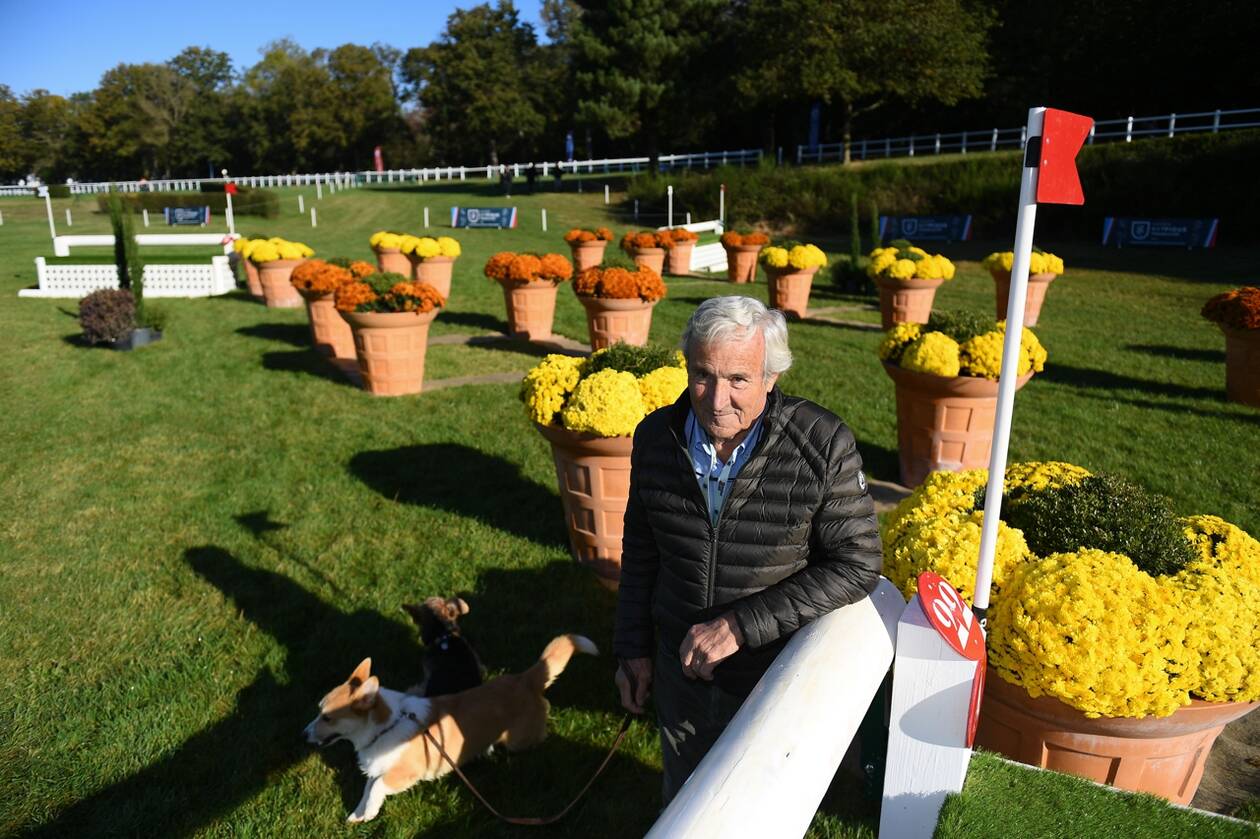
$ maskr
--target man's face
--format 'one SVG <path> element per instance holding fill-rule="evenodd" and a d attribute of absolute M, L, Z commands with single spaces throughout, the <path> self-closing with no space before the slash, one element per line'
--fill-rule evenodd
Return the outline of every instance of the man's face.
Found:
<path fill-rule="evenodd" d="M 691 348 L 687 360 L 689 397 L 695 416 L 716 444 L 740 441 L 764 410 L 769 392 L 778 376 L 763 379 L 765 347 L 764 338 L 760 330 L 755 330 L 747 339 L 730 339 L 709 344 L 697 344 Z"/>

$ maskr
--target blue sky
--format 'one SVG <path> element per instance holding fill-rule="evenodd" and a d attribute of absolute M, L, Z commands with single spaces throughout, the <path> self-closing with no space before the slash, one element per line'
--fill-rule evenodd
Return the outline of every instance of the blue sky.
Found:
<path fill-rule="evenodd" d="M 287 36 L 305 48 L 333 47 L 350 42 L 369 45 L 377 40 L 401 49 L 428 44 L 440 34 L 451 11 L 476 5 L 472 0 L 429 0 L 397 4 L 320 0 L 226 3 L 216 9 L 216 4 L 184 1 L 116 0 L 0 0 L 0 84 L 6 84 L 18 95 L 39 87 L 61 95 L 95 89 L 103 72 L 121 63 L 163 62 L 187 46 L 206 46 L 229 53 L 238 71 L 258 61 L 260 48 L 270 41 Z M 541 37 L 540 0 L 516 0 L 521 19 L 534 24 Z"/>

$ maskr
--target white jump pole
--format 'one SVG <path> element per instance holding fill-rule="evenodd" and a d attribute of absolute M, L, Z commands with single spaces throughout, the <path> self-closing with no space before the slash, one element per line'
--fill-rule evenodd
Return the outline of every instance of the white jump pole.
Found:
<path fill-rule="evenodd" d="M 547 212 L 544 207 L 541 211 L 541 219 L 542 231 L 546 232 L 548 228 L 547 223 Z"/>
<path fill-rule="evenodd" d="M 72 227 L 72 218 L 71 209 L 67 207 L 65 210 L 66 222 L 68 227 Z"/>
<path fill-rule="evenodd" d="M 673 186 L 669 185 L 667 188 L 667 227 L 672 228 L 673 226 Z"/>
<path fill-rule="evenodd" d="M 297 196 L 299 208 L 299 213 L 304 215 L 305 211 L 304 202 L 304 197 L 301 195 Z"/>
<path fill-rule="evenodd" d="M 691 218 L 691 213 L 687 212 L 685 215 L 685 225 L 689 226 L 692 223 Z"/>
<path fill-rule="evenodd" d="M 430 218 L 429 209 L 427 206 L 423 208 L 423 226 L 426 230 L 430 227 Z"/>
<path fill-rule="evenodd" d="M 4 221 L 3 220 L 3 214 L 1 210 L 0 213 L 0 226 L 3 226 Z"/>
<path fill-rule="evenodd" d="M 607 206 L 610 202 L 610 198 L 609 185 L 605 183 L 604 188 L 604 202 Z"/>
<path fill-rule="evenodd" d="M 316 176 L 317 198 L 318 200 L 322 200 L 323 194 L 321 179 L 319 175 Z"/>
<path fill-rule="evenodd" d="M 310 208 L 310 219 L 312 228 L 317 227 L 317 218 L 316 209 L 314 206 Z"/>
<path fill-rule="evenodd" d="M 718 218 L 720 223 L 725 227 L 725 200 L 726 188 L 724 183 L 720 185 L 719 198 L 719 214 Z"/>
<path fill-rule="evenodd" d="M 150 225 L 149 215 L 147 209 L 142 209 L 143 223 L 144 227 L 148 228 Z"/>
<path fill-rule="evenodd" d="M 54 218 L 50 195 L 48 190 L 45 186 L 43 189 L 43 197 L 45 198 L 47 214 L 50 230 L 50 234 L 55 242 L 57 235 L 56 233 Z"/>

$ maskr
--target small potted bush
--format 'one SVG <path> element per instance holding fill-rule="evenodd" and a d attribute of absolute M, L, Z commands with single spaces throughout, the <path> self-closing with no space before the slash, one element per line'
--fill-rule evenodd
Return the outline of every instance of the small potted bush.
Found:
<path fill-rule="evenodd" d="M 308 259 L 294 269 L 291 275 L 291 282 L 305 302 L 312 334 L 312 341 L 317 350 L 334 359 L 352 360 L 356 358 L 352 330 L 347 321 L 339 315 L 335 306 L 334 294 L 341 285 L 374 274 L 376 267 L 366 262 L 336 258 L 331 260 Z"/>
<path fill-rule="evenodd" d="M 764 247 L 759 256 L 760 261 L 767 274 L 769 305 L 797 317 L 805 317 L 814 274 L 828 263 L 826 254 L 814 245 L 790 241 L 777 246 Z"/>
<path fill-rule="evenodd" d="M 726 231 L 721 238 L 721 242 L 727 254 L 728 280 L 733 283 L 750 283 L 755 281 L 758 256 L 763 248 L 771 241 L 765 233 L 750 231 Z"/>
<path fill-rule="evenodd" d="M 641 265 L 608 265 L 586 269 L 574 278 L 573 289 L 586 310 L 590 343 L 593 350 L 602 349 L 620 341 L 627 344 L 640 346 L 647 343 L 654 305 L 668 293 L 666 286 L 659 274 Z"/>
<path fill-rule="evenodd" d="M 255 243 L 249 250 L 249 259 L 257 266 L 265 304 L 269 307 L 286 308 L 297 308 L 303 306 L 303 300 L 291 282 L 291 273 L 305 259 L 313 255 L 313 250 L 305 244 L 276 237 Z"/>
<path fill-rule="evenodd" d="M 429 325 L 446 302 L 438 291 L 426 283 L 410 280 L 405 275 L 387 272 L 373 274 L 341 284 L 334 293 L 336 308 L 352 328 L 357 359 L 364 388 L 375 396 L 390 396 L 420 393 L 422 388 Z"/>
<path fill-rule="evenodd" d="M 461 247 L 453 237 L 419 237 L 408 235 L 400 236 L 399 251 L 408 259 L 410 278 L 433 285 L 445 299 L 450 295 L 454 261 L 461 255 Z"/>
<path fill-rule="evenodd" d="M 888 329 L 898 323 L 926 323 L 931 313 L 936 289 L 944 282 L 953 279 L 956 270 L 952 262 L 940 254 L 932 255 L 904 240 L 894 240 L 889 247 L 872 249 L 867 272 L 879 288 L 883 328 Z"/>
<path fill-rule="evenodd" d="M 233 249 L 243 267 L 246 278 L 246 286 L 251 296 L 256 300 L 262 301 L 264 297 L 258 267 L 250 258 L 253 247 L 260 242 L 268 241 L 270 237 L 258 236 L 237 238 L 233 243 Z"/>
<path fill-rule="evenodd" d="M 393 231 L 381 230 L 372 234 L 369 239 L 369 244 L 376 257 L 379 271 L 383 273 L 397 273 L 405 276 L 411 273 L 411 265 L 410 261 L 401 249 L 404 240 L 409 234 Z"/>
<path fill-rule="evenodd" d="M 620 243 L 622 250 L 637 264 L 648 267 L 657 273 L 663 275 L 666 253 L 660 231 L 630 231 L 623 236 Z"/>
<path fill-rule="evenodd" d="M 547 340 L 552 336 L 557 285 L 573 277 L 573 266 L 562 254 L 549 253 L 540 256 L 532 253 L 498 252 L 489 259 L 483 269 L 487 278 L 498 282 L 503 289 L 509 334 L 529 340 Z"/>
<path fill-rule="evenodd" d="M 1226 384 L 1227 396 L 1231 401 L 1260 408 L 1260 287 L 1245 286 L 1215 296 L 1206 302 L 1201 311 L 1203 317 L 1216 324 L 1226 337 Z"/>
<path fill-rule="evenodd" d="M 524 377 L 520 394 L 530 421 L 551 446 L 574 560 L 593 569 L 600 583 L 615 589 L 619 578 L 621 551 L 621 525 L 628 499 L 632 434 L 637 424 L 649 413 L 676 401 L 687 388 L 687 376 L 681 351 L 658 346 L 632 347 L 619 342 L 584 359 L 556 354 L 548 355 Z"/>
<path fill-rule="evenodd" d="M 603 262 L 607 245 L 613 238 L 613 233 L 609 228 L 600 227 L 593 230 L 578 228 L 573 228 L 566 233 L 564 238 L 571 250 L 571 254 L 575 269 L 578 273 L 599 265 Z"/>
<path fill-rule="evenodd" d="M 1026 289 L 1024 322 L 1026 326 L 1036 326 L 1050 283 L 1065 272 L 1062 258 L 1034 247 L 1030 255 L 1028 283 Z M 994 278 L 996 293 L 996 317 L 1003 320 L 1007 315 L 1012 267 L 1014 259 L 1013 251 L 991 253 L 982 261 L 982 265 Z"/>
<path fill-rule="evenodd" d="M 1005 335 L 1005 323 L 968 312 L 934 312 L 926 325 L 902 322 L 889 330 L 877 351 L 886 373 L 895 382 L 898 443 L 901 483 L 915 487 L 932 471 L 973 469 L 988 465 Z M 1043 371 L 1047 353 L 1033 332 L 1027 328 L 1023 329 L 1016 387 L 1022 387 L 1034 373 Z"/>

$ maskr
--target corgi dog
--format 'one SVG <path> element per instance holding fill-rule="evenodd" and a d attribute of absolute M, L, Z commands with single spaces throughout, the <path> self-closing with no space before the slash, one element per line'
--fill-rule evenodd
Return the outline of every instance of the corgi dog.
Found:
<path fill-rule="evenodd" d="M 457 619 L 469 613 L 469 605 L 461 598 L 428 597 L 420 604 L 403 604 L 402 609 L 408 613 L 417 626 L 421 640 L 425 646 L 423 661 L 423 681 L 406 692 L 422 696 L 434 696 L 454 693 L 476 687 L 484 681 L 484 668 L 472 647 L 461 633 Z"/>
<path fill-rule="evenodd" d="M 548 644 L 537 662 L 521 673 L 500 676 L 474 688 L 450 695 L 422 697 L 384 688 L 371 673 L 371 658 L 363 660 L 346 681 L 332 690 L 319 701 L 320 714 L 303 730 L 308 742 L 322 747 L 344 738 L 356 749 L 359 766 L 368 779 L 362 798 L 346 821 L 366 822 L 376 817 L 386 796 L 403 792 L 418 782 L 435 779 L 448 773 L 452 767 L 433 745 L 435 740 L 458 765 L 463 765 L 500 743 L 513 752 L 539 744 L 545 737 L 549 704 L 543 693 L 564 670 L 574 652 L 599 655 L 595 644 L 583 636 L 571 634 L 557 637 Z"/>

